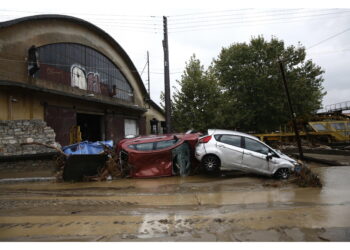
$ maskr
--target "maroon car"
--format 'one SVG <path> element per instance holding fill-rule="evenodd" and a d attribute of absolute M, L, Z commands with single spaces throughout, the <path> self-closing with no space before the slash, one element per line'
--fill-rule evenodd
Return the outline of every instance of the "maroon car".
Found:
<path fill-rule="evenodd" d="M 200 135 L 199 133 L 188 133 L 184 134 L 173 134 L 161 135 L 141 136 L 130 139 L 124 139 L 119 142 L 117 146 L 117 152 L 121 166 L 124 166 L 130 169 L 130 177 L 142 178 L 149 177 L 159 177 L 177 175 L 185 176 L 190 174 L 194 169 L 198 163 L 194 156 L 194 152 L 196 144 Z"/>

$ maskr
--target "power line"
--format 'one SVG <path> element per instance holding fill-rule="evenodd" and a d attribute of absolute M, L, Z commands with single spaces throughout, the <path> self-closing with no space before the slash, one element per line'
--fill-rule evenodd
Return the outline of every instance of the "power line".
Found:
<path fill-rule="evenodd" d="M 312 56 L 325 55 L 330 54 L 343 52 L 350 51 L 350 48 L 346 48 L 348 49 L 334 50 L 327 51 L 323 51 L 316 53 L 308 53 L 309 57 L 311 54 Z"/>
<path fill-rule="evenodd" d="M 112 22 L 102 21 L 102 22 L 94 20 L 90 20 L 88 21 L 90 22 L 97 26 L 105 26 L 116 27 L 119 29 L 130 31 L 144 32 L 149 33 L 157 33 L 162 31 L 161 27 L 157 26 L 160 24 L 154 23 L 148 23 L 144 24 L 140 23 L 123 22 L 119 21 Z M 13 17 L 13 19 L 21 17 L 22 16 L 16 16 L 18 17 Z"/>
<path fill-rule="evenodd" d="M 174 18 L 174 17 L 176 18 L 184 16 L 190 16 L 199 15 L 208 14 L 217 13 L 215 14 L 219 13 L 234 12 L 235 12 L 247 10 L 251 10 L 253 8 L 248 8 L 244 9 L 228 10 L 217 11 L 205 12 L 204 12 L 186 13 L 188 14 L 172 15 L 168 17 Z"/>
<path fill-rule="evenodd" d="M 290 10 L 260 11 L 251 12 L 243 13 L 235 13 L 223 15 L 207 16 L 196 17 L 192 17 L 181 20 L 175 20 L 170 22 L 174 24 L 188 23 L 189 21 L 192 23 L 197 22 L 201 22 L 201 19 L 212 20 L 233 18 L 236 19 L 240 19 L 248 16 L 249 17 L 251 18 L 258 17 L 286 15 L 301 14 L 303 14 L 299 11 L 303 9 L 288 9 Z M 339 9 L 323 9 L 325 10 L 321 10 L 315 11 L 317 12 L 330 11 L 337 10 Z M 305 13 L 314 13 L 316 12 L 314 11 L 309 11 L 309 10 Z"/>
<path fill-rule="evenodd" d="M 255 19 L 238 21 L 226 22 L 220 22 L 218 23 L 206 24 L 188 25 L 175 27 L 171 28 L 171 29 L 175 31 L 180 29 L 184 30 L 190 28 L 198 28 L 212 26 L 217 26 L 229 24 L 240 24 L 244 23 L 261 22 L 270 21 L 287 20 L 285 19 L 292 20 L 290 19 L 299 20 L 305 20 L 299 18 L 307 18 L 311 17 L 320 16 L 336 15 L 344 13 L 350 13 L 350 10 L 347 11 L 339 12 L 327 13 L 311 15 L 298 16 L 292 17 L 281 17 L 277 18 L 259 19 Z"/>
<path fill-rule="evenodd" d="M 327 11 L 334 11 L 347 10 L 345 9 L 340 8 L 320 9 L 306 9 L 299 8 L 295 9 L 266 9 L 258 11 L 255 9 L 247 9 L 252 11 L 243 11 L 239 13 L 236 13 L 233 9 L 234 12 L 225 14 L 215 15 L 193 16 L 181 19 L 173 18 L 173 16 L 170 16 L 170 20 L 174 23 L 183 23 L 184 21 L 188 23 L 189 21 L 192 22 L 197 21 L 203 19 L 214 19 L 226 17 L 229 17 L 236 16 L 234 17 L 245 16 L 255 17 L 266 16 L 291 15 L 295 14 L 312 13 L 321 13 Z M 230 12 L 229 10 L 225 12 Z"/>
<path fill-rule="evenodd" d="M 152 18 L 161 17 L 163 16 L 149 15 L 130 15 L 110 14 L 100 13 L 102 14 L 96 13 L 92 13 L 66 12 L 67 14 L 78 15 L 98 16 L 105 16 L 124 17 L 132 17 L 137 18 L 141 17 L 143 18 L 148 17 Z M 52 13 L 52 11 L 36 11 L 18 10 L 0 9 L 0 11 L 10 12 L 29 13 L 39 14 L 46 13 Z"/>
<path fill-rule="evenodd" d="M 350 28 L 348 28 L 340 32 L 325 39 L 320 41 L 320 42 L 317 43 L 313 45 L 308 48 L 307 49 L 307 50 L 317 46 L 320 44 L 325 42 L 342 34 L 350 30 Z"/>
<path fill-rule="evenodd" d="M 310 17 L 307 19 L 292 20 L 284 21 L 278 21 L 262 22 L 258 23 L 254 22 L 247 23 L 243 22 L 239 23 L 231 23 L 225 24 L 218 26 L 207 27 L 203 26 L 195 28 L 185 29 L 172 31 L 169 33 L 177 33 L 195 31 L 200 31 L 205 30 L 218 29 L 231 28 L 231 27 L 239 25 L 241 27 L 248 27 L 271 24 L 277 24 L 292 23 L 304 21 L 311 21 L 318 20 L 323 18 L 327 18 L 324 16 L 323 17 L 319 17 L 315 18 L 316 17 Z M 333 19 L 336 18 L 340 18 L 344 16 L 334 16 Z"/>
<path fill-rule="evenodd" d="M 39 60 L 39 63 L 45 65 L 63 67 L 70 67 L 73 65 L 69 64 L 60 64 L 44 62 Z M 0 61 L 16 62 L 21 63 L 28 63 L 28 61 L 24 60 L 20 60 L 5 58 L 0 58 Z M 143 71 L 134 70 L 130 70 L 126 68 L 115 67 L 119 70 L 123 72 L 136 72 L 142 75 L 139 73 Z M 86 66 L 84 67 L 91 68 L 98 70 L 107 70 L 110 68 L 102 67 L 90 67 Z M 164 74 L 164 72 L 150 71 L 151 74 Z M 181 71 L 176 71 L 178 72 L 172 72 L 169 74 L 174 74 L 181 73 Z"/>

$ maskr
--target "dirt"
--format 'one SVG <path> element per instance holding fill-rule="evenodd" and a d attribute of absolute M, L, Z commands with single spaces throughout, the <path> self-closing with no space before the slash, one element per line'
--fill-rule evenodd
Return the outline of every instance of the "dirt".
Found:
<path fill-rule="evenodd" d="M 302 188 L 287 181 L 282 181 L 260 176 L 248 175 L 234 172 L 215 177 L 204 176 L 176 177 L 149 179 L 120 179 L 106 182 L 80 183 L 61 183 L 51 182 L 0 184 L 0 241 L 7 241 L 350 241 L 350 167 L 327 167 L 314 164 L 311 169 L 321 177 L 323 188 Z"/>

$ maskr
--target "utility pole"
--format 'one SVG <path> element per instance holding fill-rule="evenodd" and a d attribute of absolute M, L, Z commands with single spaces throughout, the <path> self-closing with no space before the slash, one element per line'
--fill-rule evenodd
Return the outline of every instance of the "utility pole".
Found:
<path fill-rule="evenodd" d="M 148 91 L 149 99 L 151 99 L 150 90 L 150 71 L 149 56 L 149 51 L 147 51 L 147 58 L 148 72 Z"/>
<path fill-rule="evenodd" d="M 292 105 L 287 84 L 284 69 L 284 65 L 283 67 L 282 61 L 279 61 L 279 64 L 281 72 L 284 85 L 286 93 L 289 106 L 292 120 L 293 125 L 294 129 L 295 135 L 297 142 L 299 153 L 299 157 L 302 161 L 304 158 L 301 143 L 299 133 L 297 127 L 296 119 L 296 114 L 294 113 Z"/>
<path fill-rule="evenodd" d="M 166 122 L 166 132 L 170 134 L 172 130 L 171 125 L 171 111 L 170 90 L 170 82 L 169 65 L 169 61 L 168 40 L 167 19 L 167 17 L 163 15 L 164 40 L 161 42 L 163 42 L 164 60 L 164 78 L 165 92 L 164 90 L 165 98 L 165 102 Z"/>

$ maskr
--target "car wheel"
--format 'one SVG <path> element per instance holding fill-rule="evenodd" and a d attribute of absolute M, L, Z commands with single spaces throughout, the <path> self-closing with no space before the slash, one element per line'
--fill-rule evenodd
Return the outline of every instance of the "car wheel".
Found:
<path fill-rule="evenodd" d="M 287 168 L 280 168 L 282 169 L 278 169 L 275 174 L 275 177 L 279 179 L 288 179 L 290 175 L 290 170 Z"/>
<path fill-rule="evenodd" d="M 202 161 L 202 167 L 208 172 L 218 172 L 220 168 L 220 162 L 219 158 L 214 155 L 208 155 L 204 157 Z"/>

